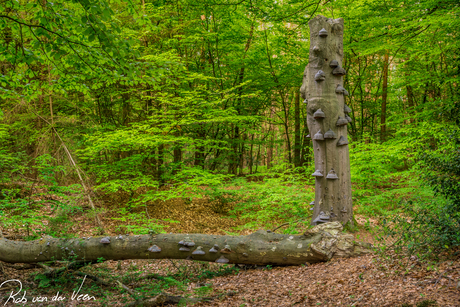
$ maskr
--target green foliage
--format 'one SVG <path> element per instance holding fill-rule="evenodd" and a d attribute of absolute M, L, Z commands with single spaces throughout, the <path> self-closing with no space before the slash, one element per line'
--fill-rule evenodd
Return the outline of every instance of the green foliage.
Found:
<path fill-rule="evenodd" d="M 420 156 L 422 171 L 421 175 L 426 185 L 430 186 L 434 191 L 436 198 L 429 200 L 415 198 L 403 204 L 401 208 L 404 215 L 396 215 L 390 219 L 390 224 L 384 226 L 384 236 L 391 237 L 395 242 L 392 247 L 398 251 L 404 251 L 410 254 L 417 254 L 420 258 L 437 257 L 444 251 L 460 246 L 460 199 L 459 195 L 460 189 L 459 181 L 460 171 L 460 150 L 457 136 L 455 132 L 448 137 L 445 146 L 437 152 L 422 152 Z"/>
<path fill-rule="evenodd" d="M 414 191 L 420 184 L 417 180 L 411 167 L 414 165 L 414 161 L 408 154 L 411 149 L 405 141 L 393 140 L 383 144 L 375 143 L 355 142 L 350 150 L 351 177 L 355 188 L 353 192 L 354 203 L 358 205 L 357 213 L 366 215 L 379 216 L 399 212 L 399 201 L 405 199 L 410 198 Z M 427 194 L 421 188 L 416 193 Z"/>
<path fill-rule="evenodd" d="M 305 175 L 305 168 L 298 169 L 286 168 L 282 171 L 282 167 L 276 169 L 272 169 L 270 173 L 263 173 L 264 178 L 263 182 L 251 181 L 251 176 L 244 178 L 235 178 L 230 185 L 231 188 L 221 189 L 222 192 L 228 194 L 237 199 L 232 214 L 248 221 L 244 227 L 255 229 L 262 227 L 270 228 L 279 224 L 288 222 L 292 225 L 282 230 L 287 233 L 291 233 L 295 232 L 294 227 L 301 220 L 308 224 L 311 217 L 311 213 L 309 209 L 309 204 L 314 198 L 314 192 L 306 188 Z M 263 174 L 254 174 L 255 179 Z"/>
<path fill-rule="evenodd" d="M 192 282 L 201 282 L 215 277 L 233 274 L 238 274 L 239 270 L 235 265 L 224 265 L 220 266 L 211 265 L 207 262 L 201 262 L 193 265 L 188 265 L 184 263 L 177 266 L 173 263 L 177 270 L 176 273 L 165 272 L 165 275 L 153 274 L 152 278 L 154 278 L 155 282 L 145 284 L 136 288 L 136 291 L 140 293 L 143 297 L 154 296 L 159 294 L 172 287 L 179 289 L 186 289 L 188 284 Z M 121 277 L 121 281 L 126 284 L 135 284 L 140 276 L 145 273 L 137 267 L 132 272 Z M 203 296 L 212 291 L 212 283 L 199 288 L 195 290 L 196 295 Z"/>
<path fill-rule="evenodd" d="M 31 169 L 23 166 L 0 182 L 3 186 L 0 197 L 0 216 L 3 227 L 13 230 L 25 230 L 28 238 L 33 239 L 42 234 L 47 234 L 55 236 L 69 236 L 67 231 L 71 225 L 69 218 L 70 214 L 82 209 L 74 204 L 77 199 L 75 194 L 81 194 L 82 190 L 81 185 L 60 186 L 57 182 L 58 173 L 62 172 L 63 168 L 55 165 L 55 159 L 48 155 L 43 155 L 36 158 Z M 35 186 L 35 182 L 29 185 L 16 184 L 9 181 L 20 178 L 26 173 L 31 171 L 37 172 L 39 186 Z M 48 223 L 48 227 L 44 226 Z"/>

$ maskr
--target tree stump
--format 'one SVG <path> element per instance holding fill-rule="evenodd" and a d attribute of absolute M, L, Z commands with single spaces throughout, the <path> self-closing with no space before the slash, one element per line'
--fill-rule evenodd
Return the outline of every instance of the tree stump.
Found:
<path fill-rule="evenodd" d="M 352 121 L 348 114 L 351 110 L 345 103 L 345 97 L 349 94 L 343 86 L 343 77 L 347 72 L 342 68 L 343 52 L 343 37 L 344 23 L 342 18 L 336 19 L 330 19 L 319 15 L 309 21 L 310 33 L 310 48 L 309 63 L 305 68 L 301 90 L 301 95 L 307 108 L 307 123 L 313 144 L 315 165 L 315 192 L 314 208 L 312 221 L 313 225 L 334 221 L 339 221 L 344 225 L 348 223 L 353 224 L 350 166 L 347 133 L 347 124 Z"/>

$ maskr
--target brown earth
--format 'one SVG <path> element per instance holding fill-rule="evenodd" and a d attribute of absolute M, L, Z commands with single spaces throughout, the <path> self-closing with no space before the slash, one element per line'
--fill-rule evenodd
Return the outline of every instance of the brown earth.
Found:
<path fill-rule="evenodd" d="M 236 275 L 228 275 L 189 284 L 186 289 L 174 287 L 166 290 L 168 294 L 187 297 L 222 295 L 210 302 L 199 302 L 195 306 L 400 306 L 405 303 L 411 306 L 426 300 L 435 300 L 439 306 L 460 306 L 460 251 L 455 255 L 445 255 L 445 260 L 435 264 L 422 263 L 415 257 L 408 259 L 399 259 L 395 256 L 386 261 L 375 255 L 370 255 L 348 259 L 335 259 L 326 263 L 293 267 L 255 268 L 240 268 Z M 226 218 L 224 213 L 232 208 L 219 208 L 203 200 L 188 203 L 182 200 L 158 203 L 147 208 L 149 216 L 154 219 L 161 219 L 165 217 L 178 222 L 164 222 L 166 232 L 225 234 L 244 224 L 242 220 Z M 163 276 L 180 272 L 189 276 L 193 276 L 204 270 L 217 271 L 223 265 L 212 263 L 203 263 L 190 261 L 152 260 L 130 260 L 120 262 L 108 261 L 81 269 L 84 273 L 96 275 L 103 279 L 108 280 L 114 276 L 124 276 L 140 272 L 140 276 L 153 273 Z M 32 265 L 11 265 L 0 262 L 0 283 L 9 279 L 20 279 L 33 295 L 39 294 L 51 297 L 55 290 L 39 289 L 30 274 L 44 271 Z M 62 305 L 51 303 L 30 303 L 25 306 L 123 306 L 134 299 L 118 287 L 104 287 L 112 294 L 107 297 L 97 297 L 95 301 L 80 303 L 68 301 Z M 78 236 L 97 235 L 94 219 L 83 213 L 76 213 L 71 217 L 75 224 L 70 230 Z M 113 206 L 100 215 L 107 233 L 112 234 L 121 233 L 126 222 L 115 221 L 111 218 L 121 216 Z M 355 234 L 358 240 L 373 243 L 373 235 L 361 226 Z M 125 285 L 132 290 L 145 284 L 159 282 L 155 279 L 134 279 Z M 91 284 L 96 282 L 87 279 L 85 293 L 91 294 Z M 2 298 L 13 289 L 2 288 L 0 292 Z M 368 220 L 357 215 L 356 220 L 363 225 Z M 6 233 L 6 235 L 13 235 L 20 239 L 25 233 Z M 73 289 L 61 289 L 70 296 Z M 298 232 L 304 231 L 305 226 L 299 224 Z M 251 232 L 251 230 L 238 231 L 244 235 Z M 375 220 L 370 220 L 371 226 L 379 222 Z"/>

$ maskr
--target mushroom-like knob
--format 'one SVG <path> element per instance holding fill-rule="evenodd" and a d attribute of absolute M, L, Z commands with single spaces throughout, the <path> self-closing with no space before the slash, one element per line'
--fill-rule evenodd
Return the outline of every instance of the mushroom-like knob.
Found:
<path fill-rule="evenodd" d="M 346 105 L 344 105 L 344 113 L 351 113 L 352 112 L 351 108 L 350 108 Z"/>
<path fill-rule="evenodd" d="M 311 138 L 310 134 L 309 134 L 305 137 L 307 138 Z"/>
<path fill-rule="evenodd" d="M 205 255 L 205 252 L 203 251 L 201 246 L 198 246 L 195 251 L 192 252 L 193 255 Z"/>
<path fill-rule="evenodd" d="M 308 104 L 308 99 L 306 99 L 302 102 L 305 104 Z"/>
<path fill-rule="evenodd" d="M 320 109 L 318 109 L 313 115 L 314 118 L 317 119 L 325 118 L 325 113 Z"/>
<path fill-rule="evenodd" d="M 319 70 L 315 75 L 315 81 L 324 81 L 326 78 L 326 74 L 321 70 Z"/>
<path fill-rule="evenodd" d="M 183 247 L 180 247 L 179 251 L 186 251 L 187 252 L 191 250 L 187 247 L 185 246 L 181 246 Z"/>
<path fill-rule="evenodd" d="M 320 130 L 313 136 L 313 140 L 320 141 L 320 140 L 324 140 L 324 137 L 322 133 L 321 134 L 321 130 Z"/>
<path fill-rule="evenodd" d="M 323 30 L 322 28 L 319 32 L 319 36 L 322 37 L 327 37 L 328 35 L 328 34 L 327 30 L 323 28 Z"/>
<path fill-rule="evenodd" d="M 218 247 L 216 248 L 215 246 L 213 247 L 208 251 L 211 253 L 218 253 Z"/>
<path fill-rule="evenodd" d="M 327 215 L 323 213 L 325 212 L 321 211 L 320 214 L 311 222 L 314 224 L 320 223 L 324 223 L 329 222 L 330 217 Z"/>
<path fill-rule="evenodd" d="M 231 249 L 229 245 L 224 245 L 226 246 L 222 249 L 221 250 L 220 252 L 222 253 L 226 253 L 227 254 L 231 253 Z"/>
<path fill-rule="evenodd" d="M 156 253 L 161 252 L 161 248 L 156 245 L 154 245 L 149 248 L 148 249 L 149 252 Z"/>
<path fill-rule="evenodd" d="M 109 237 L 105 237 L 101 239 L 100 242 L 100 243 L 105 244 L 110 244 L 111 242 L 110 243 L 110 239 Z"/>
<path fill-rule="evenodd" d="M 246 253 L 241 254 L 245 257 L 248 257 L 248 254 Z"/>
<path fill-rule="evenodd" d="M 229 261 L 228 259 L 223 256 L 222 256 L 215 261 L 217 263 L 228 263 Z"/>
<path fill-rule="evenodd" d="M 312 206 L 316 205 L 315 204 L 315 201 L 313 201 L 309 204 Z"/>
<path fill-rule="evenodd" d="M 332 60 L 329 65 L 331 68 L 335 68 L 339 66 L 339 64 L 337 60 Z"/>
<path fill-rule="evenodd" d="M 323 177 L 323 175 L 321 171 L 320 170 L 316 170 L 312 175 L 312 176 L 319 177 Z"/>
<path fill-rule="evenodd" d="M 346 91 L 344 87 L 340 85 L 338 85 L 335 90 L 336 93 L 339 94 L 343 94 L 344 92 L 345 91 Z"/>
<path fill-rule="evenodd" d="M 46 242 L 48 243 L 45 245 L 50 246 L 50 242 Z"/>
<path fill-rule="evenodd" d="M 348 120 L 342 117 L 339 117 L 336 123 L 336 126 L 343 126 L 348 124 Z"/>
<path fill-rule="evenodd" d="M 326 175 L 326 179 L 330 179 L 334 180 L 339 178 L 338 177 L 335 171 L 333 171 L 335 170 L 331 168 L 331 169 L 327 176 Z"/>
<path fill-rule="evenodd" d="M 319 54 L 321 50 L 318 46 L 314 46 L 312 50 L 315 54 Z"/>
<path fill-rule="evenodd" d="M 349 114 L 346 114 L 345 118 L 350 124 L 352 122 L 352 118 L 347 115 Z"/>
<path fill-rule="evenodd" d="M 178 244 L 182 245 L 186 247 L 191 247 L 195 246 L 195 243 L 190 240 L 190 237 L 185 237 L 184 239 L 178 242 Z"/>
<path fill-rule="evenodd" d="M 338 141 L 337 144 L 337 146 L 341 146 L 348 145 L 348 141 L 346 137 L 342 136 L 341 136 Z"/>
<path fill-rule="evenodd" d="M 349 96 L 349 92 L 345 89 L 344 88 L 343 95 L 345 96 Z"/>
<path fill-rule="evenodd" d="M 330 129 L 324 134 L 324 139 L 335 139 L 336 137 L 335 133 Z"/>
<path fill-rule="evenodd" d="M 347 213 L 347 210 L 344 206 L 342 210 L 341 208 L 341 212 L 343 213 Z"/>
<path fill-rule="evenodd" d="M 346 75 L 346 70 L 341 67 L 336 67 L 332 72 L 333 75 L 341 76 Z"/>

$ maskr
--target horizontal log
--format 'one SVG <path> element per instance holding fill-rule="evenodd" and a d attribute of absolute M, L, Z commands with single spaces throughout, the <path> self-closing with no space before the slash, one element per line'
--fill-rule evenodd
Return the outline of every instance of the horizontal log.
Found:
<path fill-rule="evenodd" d="M 327 261 L 334 256 L 347 257 L 369 252 L 369 247 L 355 242 L 353 236 L 348 234 L 342 234 L 342 225 L 337 221 L 316 226 L 301 235 L 287 235 L 261 230 L 246 236 L 237 236 L 197 234 L 163 234 L 76 238 L 72 239 L 45 237 L 29 242 L 0 239 L 0 260 L 9 263 L 29 263 L 68 259 L 92 261 L 102 258 L 106 260 L 147 259 L 183 259 L 227 263 L 267 265 L 295 265 Z"/>

